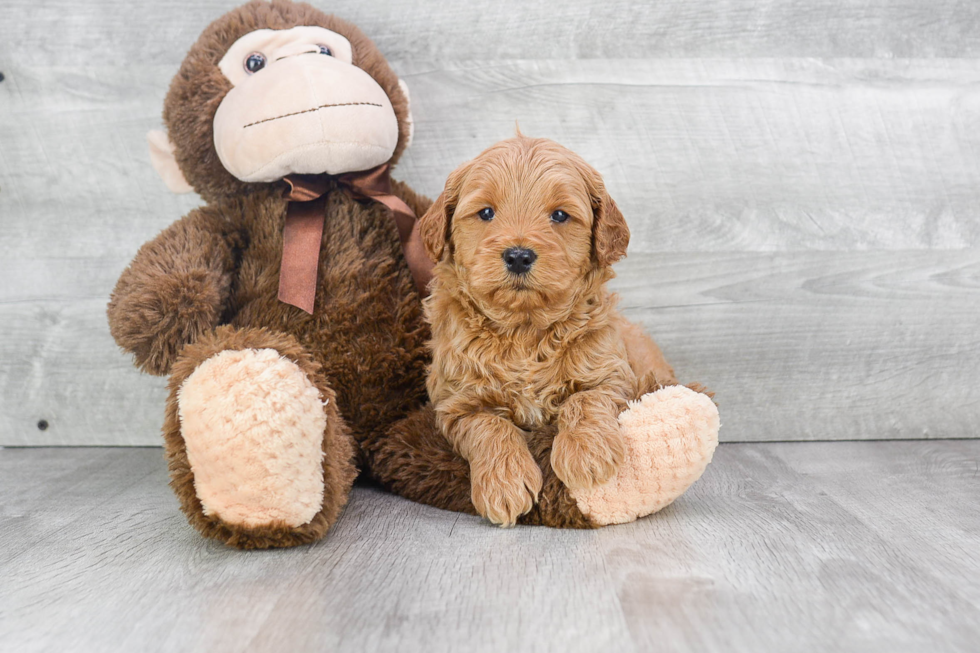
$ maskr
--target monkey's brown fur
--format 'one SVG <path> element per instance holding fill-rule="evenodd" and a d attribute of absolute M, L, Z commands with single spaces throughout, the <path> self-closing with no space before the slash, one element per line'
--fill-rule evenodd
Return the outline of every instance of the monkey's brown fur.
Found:
<path fill-rule="evenodd" d="M 382 435 L 386 427 L 423 403 L 427 333 L 417 292 L 404 259 L 394 222 L 383 205 L 358 201 L 335 185 L 327 193 L 315 312 L 312 316 L 277 300 L 286 201 L 282 197 L 284 183 L 246 185 L 224 170 L 214 151 L 212 125 L 215 110 L 231 86 L 216 66 L 227 48 L 242 35 L 259 28 L 283 29 L 299 25 L 324 26 L 350 39 L 355 61 L 387 91 L 399 120 L 400 140 L 391 161 L 395 163 L 407 140 L 407 104 L 395 76 L 378 50 L 356 27 L 303 4 L 252 2 L 215 21 L 192 47 L 173 82 L 165 102 L 164 118 L 182 173 L 208 204 L 195 210 L 143 246 L 119 280 L 108 307 L 111 332 L 120 346 L 133 353 L 137 364 L 148 373 L 171 376 L 164 435 L 174 488 L 191 523 L 204 534 L 242 548 L 292 545 L 317 539 L 330 527 L 346 501 L 355 472 L 356 443 Z M 195 493 L 176 410 L 178 388 L 199 363 L 223 349 L 274 348 L 304 370 L 328 402 L 324 441 L 325 501 L 313 522 L 298 528 L 241 529 L 204 515 Z M 397 181 L 393 189 L 420 215 L 427 207 L 428 201 Z"/>

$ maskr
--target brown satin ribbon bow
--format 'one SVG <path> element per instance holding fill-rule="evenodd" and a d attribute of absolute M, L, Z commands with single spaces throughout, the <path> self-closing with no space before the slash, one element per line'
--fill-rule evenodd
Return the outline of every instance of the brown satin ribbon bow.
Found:
<path fill-rule="evenodd" d="M 425 252 L 418 229 L 418 223 L 412 209 L 391 191 L 390 165 L 384 164 L 371 170 L 332 177 L 325 175 L 292 175 L 284 178 L 289 186 L 284 195 L 289 201 L 283 235 L 283 250 L 278 299 L 312 314 L 314 307 L 319 256 L 325 217 L 325 194 L 333 180 L 350 191 L 356 199 L 370 199 L 381 203 L 389 208 L 395 221 L 405 257 L 420 295 L 425 296 L 428 283 L 432 276 L 433 264 Z"/>

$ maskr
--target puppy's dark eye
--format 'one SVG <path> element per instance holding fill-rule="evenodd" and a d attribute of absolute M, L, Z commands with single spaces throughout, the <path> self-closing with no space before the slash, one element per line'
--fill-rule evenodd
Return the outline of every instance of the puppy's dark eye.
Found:
<path fill-rule="evenodd" d="M 247 72 L 254 73 L 265 67 L 266 63 L 266 57 L 260 53 L 256 52 L 249 55 L 244 62 L 244 66 Z"/>
<path fill-rule="evenodd" d="M 566 222 L 569 218 L 568 214 L 562 210 L 555 210 L 551 215 L 551 221 L 558 223 L 562 223 Z"/>
<path fill-rule="evenodd" d="M 478 214 L 479 218 L 484 221 L 491 221 L 495 214 L 493 209 L 489 207 L 479 210 Z"/>
<path fill-rule="evenodd" d="M 332 52 L 330 48 L 328 46 L 322 45 L 317 45 L 320 54 L 326 55 L 328 56 L 332 56 Z"/>

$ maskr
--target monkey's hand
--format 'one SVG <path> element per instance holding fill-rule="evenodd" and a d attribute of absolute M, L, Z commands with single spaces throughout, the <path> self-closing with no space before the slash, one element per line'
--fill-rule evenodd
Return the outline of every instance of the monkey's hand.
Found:
<path fill-rule="evenodd" d="M 112 294 L 108 307 L 110 331 L 119 346 L 134 354 L 137 365 L 146 372 L 158 375 L 167 374 L 182 347 L 219 325 L 228 298 L 234 266 L 234 234 L 228 222 L 206 206 L 194 211 L 168 228 L 141 248 L 131 264 L 122 274 Z"/>

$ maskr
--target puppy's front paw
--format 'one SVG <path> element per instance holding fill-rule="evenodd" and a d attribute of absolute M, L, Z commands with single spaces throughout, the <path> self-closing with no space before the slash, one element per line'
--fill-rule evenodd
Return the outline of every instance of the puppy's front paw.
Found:
<path fill-rule="evenodd" d="M 538 497 L 543 485 L 542 473 L 528 450 L 524 447 L 477 460 L 471 460 L 471 496 L 473 504 L 479 514 L 496 524 L 506 527 L 512 527 L 516 522 L 517 518 L 531 510 Z"/>
<path fill-rule="evenodd" d="M 551 455 L 551 463 L 557 477 L 570 489 L 590 488 L 603 483 L 613 476 L 623 461 L 624 455 L 624 442 L 617 428 L 615 432 L 606 434 L 586 433 L 579 431 L 563 431 L 558 433 L 554 440 Z"/>

